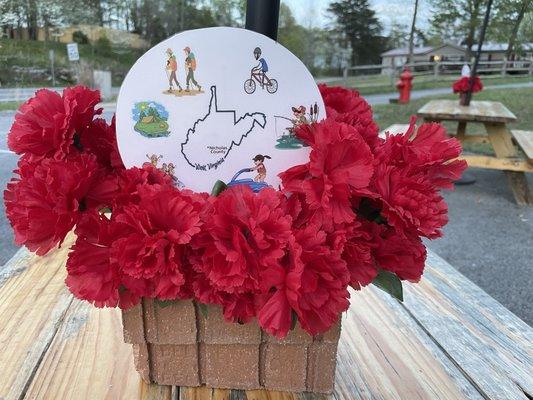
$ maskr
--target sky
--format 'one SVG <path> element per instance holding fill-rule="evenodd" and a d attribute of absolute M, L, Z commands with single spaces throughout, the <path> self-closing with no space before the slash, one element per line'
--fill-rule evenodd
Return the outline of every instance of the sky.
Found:
<path fill-rule="evenodd" d="M 414 4 L 414 0 L 370 0 L 371 7 L 374 9 L 384 28 L 384 34 L 388 33 L 392 24 L 395 22 L 410 26 Z M 300 24 L 306 26 L 313 25 L 311 26 L 324 27 L 331 23 L 331 19 L 328 16 L 327 10 L 330 0 L 280 0 L 291 8 L 295 17 Z M 427 0 L 419 0 L 419 6 L 417 16 L 417 27 L 422 28 L 427 27 L 430 13 L 430 7 Z"/>

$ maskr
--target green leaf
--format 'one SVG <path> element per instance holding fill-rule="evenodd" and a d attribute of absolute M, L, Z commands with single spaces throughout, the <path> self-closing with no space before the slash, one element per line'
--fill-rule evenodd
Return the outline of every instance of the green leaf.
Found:
<path fill-rule="evenodd" d="M 197 303 L 202 314 L 204 318 L 207 318 L 208 314 L 208 308 L 206 304 L 201 303 Z"/>
<path fill-rule="evenodd" d="M 384 270 L 380 270 L 377 275 L 371 283 L 376 286 L 398 300 L 403 302 L 403 290 L 401 280 L 393 273 Z"/>
<path fill-rule="evenodd" d="M 222 191 L 226 190 L 228 186 L 223 181 L 219 180 L 217 180 L 214 185 L 212 190 L 211 193 L 212 196 L 218 196 Z"/>
<path fill-rule="evenodd" d="M 296 324 L 298 320 L 297 314 L 293 311 L 292 310 L 291 317 L 291 325 L 290 329 L 291 331 L 295 329 L 296 328 Z"/>
<path fill-rule="evenodd" d="M 156 298 L 155 301 L 155 302 L 159 307 L 164 308 L 169 306 L 175 301 L 173 300 L 161 300 Z"/>

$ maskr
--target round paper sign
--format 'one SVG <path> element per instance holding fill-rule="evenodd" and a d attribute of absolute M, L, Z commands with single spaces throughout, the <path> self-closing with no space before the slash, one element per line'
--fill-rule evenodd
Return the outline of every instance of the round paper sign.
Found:
<path fill-rule="evenodd" d="M 230 185 L 245 184 L 257 192 L 268 185 L 278 189 L 280 181 L 277 175 L 290 167 L 308 161 L 309 149 L 293 135 L 297 126 L 325 118 L 324 105 L 314 79 L 300 60 L 284 47 L 264 35 L 238 28 L 217 27 L 183 32 L 164 41 L 149 50 L 133 66 L 123 82 L 118 99 L 116 117 L 119 150 L 126 168 L 149 162 L 174 177 L 177 187 L 184 187 L 197 191 L 210 191 L 218 179 Z"/>

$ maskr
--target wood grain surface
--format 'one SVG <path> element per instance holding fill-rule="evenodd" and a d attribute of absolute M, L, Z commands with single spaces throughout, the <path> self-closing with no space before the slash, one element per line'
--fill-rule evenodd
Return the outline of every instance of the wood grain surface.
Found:
<path fill-rule="evenodd" d="M 120 314 L 116 309 L 97 309 L 84 302 L 73 300 L 63 285 L 67 242 L 65 247 L 43 258 L 35 257 L 23 249 L 9 262 L 0 275 L 0 342 L 4 350 L 0 355 L 0 399 L 74 399 L 213 400 L 217 399 L 268 400 L 441 399 L 527 399 L 533 397 L 533 330 L 437 256 L 430 253 L 424 277 L 419 285 L 406 284 L 404 304 L 398 302 L 376 288 L 367 288 L 359 292 L 352 291 L 352 306 L 343 317 L 336 378 L 336 390 L 331 396 L 262 391 L 225 390 L 205 388 L 181 388 L 145 384 L 140 378 L 133 367 L 131 346 L 123 343 Z"/>
<path fill-rule="evenodd" d="M 469 106 L 460 106 L 458 100 L 431 100 L 419 109 L 417 113 L 418 116 L 428 120 L 444 120 L 459 121 L 482 122 L 494 122 L 507 123 L 516 121 L 517 117 L 500 102 L 486 101 L 472 101 Z"/>

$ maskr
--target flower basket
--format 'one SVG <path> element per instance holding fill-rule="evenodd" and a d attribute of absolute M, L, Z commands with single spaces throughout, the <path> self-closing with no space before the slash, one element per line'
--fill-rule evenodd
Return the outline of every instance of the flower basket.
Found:
<path fill-rule="evenodd" d="M 73 295 L 98 307 L 120 307 L 123 311 L 125 341 L 133 344 L 136 368 L 146 381 L 170 385 L 249 389 L 262 388 L 298 392 L 332 392 L 341 315 L 349 308 L 350 288 L 361 290 L 372 283 L 402 301 L 402 281 L 418 282 L 423 274 L 427 250 L 421 238 L 438 239 L 447 220 L 447 207 L 439 190 L 450 189 L 466 167 L 466 161 L 457 159 L 461 151 L 460 142 L 449 138 L 441 125 L 429 122 L 416 127 L 414 118 L 405 133 L 380 137 L 369 106 L 355 91 L 320 86 L 328 118 L 298 127 L 293 134 L 310 147 L 309 161 L 280 173 L 280 188 L 265 187 L 256 192 L 246 185 L 230 186 L 219 180 L 210 195 L 180 188 L 171 174 L 153 163 L 127 169 L 122 163 L 116 139 L 115 125 L 97 117 L 99 94 L 84 87 L 66 88 L 62 94 L 42 89 L 20 108 L 8 137 L 9 148 L 21 156 L 4 196 L 7 217 L 15 231 L 15 241 L 42 256 L 61 244 L 72 229 L 77 237 L 68 257 L 66 284 Z"/>
<path fill-rule="evenodd" d="M 144 298 L 140 305 L 123 312 L 124 341 L 132 344 L 136 369 L 146 382 L 168 385 L 195 387 L 203 385 L 216 388 L 250 389 L 266 389 L 297 392 L 331 393 L 333 389 L 335 373 L 337 347 L 340 331 L 340 322 L 324 334 L 312 337 L 298 326 L 283 339 L 277 339 L 263 331 L 256 322 L 241 325 L 229 323 L 224 320 L 220 307 L 208 306 L 204 308 L 192 301 L 161 302 Z"/>

